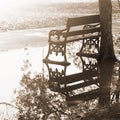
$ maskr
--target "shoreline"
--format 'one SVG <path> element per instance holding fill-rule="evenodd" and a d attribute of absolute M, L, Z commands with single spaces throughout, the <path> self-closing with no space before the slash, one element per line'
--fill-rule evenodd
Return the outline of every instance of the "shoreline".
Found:
<path fill-rule="evenodd" d="M 42 29 L 37 29 L 21 30 L 13 31 L 5 32 L 1 32 L 0 35 L 0 50 L 1 52 L 10 50 L 15 49 L 17 49 L 29 47 L 40 47 L 45 46 L 47 45 L 48 37 L 48 32 L 49 32 L 51 28 L 40 28 Z"/>
<path fill-rule="evenodd" d="M 48 42 L 48 34 L 50 30 L 55 29 L 60 29 L 65 27 L 63 26 L 60 26 L 56 27 L 50 27 L 35 29 L 28 29 L 20 30 L 10 31 L 4 32 L 0 32 L 0 52 L 8 51 L 10 50 L 23 48 L 30 47 L 42 47 L 47 46 Z M 113 36 L 118 37 L 116 36 L 120 37 L 120 34 L 118 30 L 116 29 L 111 30 L 113 31 Z"/>

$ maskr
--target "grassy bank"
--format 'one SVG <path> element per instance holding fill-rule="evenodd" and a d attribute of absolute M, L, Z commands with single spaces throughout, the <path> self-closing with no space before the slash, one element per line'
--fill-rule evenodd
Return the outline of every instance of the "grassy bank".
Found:
<path fill-rule="evenodd" d="M 98 108 L 94 110 L 89 113 L 87 113 L 87 115 L 82 119 L 80 120 L 97 120 L 95 119 L 100 120 L 120 120 L 120 103 L 115 103 L 115 104 L 103 107 L 98 107 Z"/>

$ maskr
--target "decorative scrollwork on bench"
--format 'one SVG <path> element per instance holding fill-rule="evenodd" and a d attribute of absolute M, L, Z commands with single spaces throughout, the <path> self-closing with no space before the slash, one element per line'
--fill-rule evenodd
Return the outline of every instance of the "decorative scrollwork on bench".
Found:
<path fill-rule="evenodd" d="M 83 67 L 83 71 L 91 70 L 92 71 L 98 71 L 98 65 L 96 59 L 93 59 L 87 58 L 87 62 L 84 60 L 83 59 L 81 56 Z M 94 62 L 93 63 L 93 61 L 94 61 Z"/>
<path fill-rule="evenodd" d="M 101 35 L 100 31 L 95 31 L 97 32 L 91 32 L 88 34 L 83 34 L 83 42 L 82 46 L 80 50 L 80 52 L 84 52 L 83 53 L 85 52 L 88 53 L 86 52 L 91 53 L 89 52 L 94 53 L 98 53 L 99 51 L 100 37 L 100 33 Z M 94 25 L 87 24 L 83 26 L 83 29 L 90 29 L 100 27 L 100 24 L 99 23 Z"/>
<path fill-rule="evenodd" d="M 92 37 L 83 39 L 83 43 L 81 48 L 80 51 L 81 52 L 82 52 L 85 53 L 83 52 L 88 53 L 97 53 L 99 50 L 99 37 L 97 36 Z"/>
<path fill-rule="evenodd" d="M 57 68 L 53 71 L 50 67 L 49 72 L 50 72 L 49 76 L 50 74 L 50 79 L 52 79 L 65 76 L 65 71 L 63 70 L 59 71 Z"/>
<path fill-rule="evenodd" d="M 50 42 L 50 51 L 49 51 L 51 55 L 53 51 L 54 53 L 55 51 L 55 53 L 57 57 L 58 53 L 61 53 L 62 56 L 66 55 L 65 54 L 64 50 L 65 52 L 65 44 L 57 44 L 57 45 L 53 43 L 51 44 Z"/>
<path fill-rule="evenodd" d="M 64 40 L 63 33 L 67 30 L 65 29 L 61 30 L 51 30 L 49 33 L 49 42 L 52 41 L 54 41 L 54 39 L 60 41 L 60 40 Z"/>
<path fill-rule="evenodd" d="M 55 64 L 57 65 L 53 64 L 56 65 L 54 67 L 50 66 L 51 64 L 46 63 L 47 69 L 48 67 L 49 77 L 49 87 L 52 91 L 56 91 L 59 87 L 60 89 L 60 81 L 58 81 L 66 76 L 66 70 L 67 66 L 60 65 L 58 64 L 59 65 Z M 57 81 L 55 80 L 60 79 Z"/>

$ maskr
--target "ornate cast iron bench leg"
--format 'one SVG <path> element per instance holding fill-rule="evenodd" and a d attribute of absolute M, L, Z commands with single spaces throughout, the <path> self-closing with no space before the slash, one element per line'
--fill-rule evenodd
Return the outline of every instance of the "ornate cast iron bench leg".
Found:
<path fill-rule="evenodd" d="M 98 58 L 99 54 L 100 44 L 100 38 L 101 34 L 100 31 L 95 31 L 97 32 L 93 33 L 92 32 L 88 34 L 83 34 L 83 41 L 82 46 L 80 50 L 77 54 L 79 56 L 89 57 Z M 92 25 L 88 25 L 90 24 L 86 25 L 83 27 L 83 29 L 87 29 L 94 28 L 98 26 L 100 26 L 100 24 Z"/>
<path fill-rule="evenodd" d="M 59 92 L 59 91 L 61 88 L 66 86 L 66 84 L 61 84 L 60 82 L 66 75 L 66 70 L 67 66 L 65 66 L 57 65 L 57 63 L 54 67 L 56 68 L 52 68 L 51 65 L 52 64 L 46 63 L 47 69 L 48 67 L 49 77 L 49 87 L 52 91 Z"/>
<path fill-rule="evenodd" d="M 48 39 L 49 45 L 48 52 L 46 58 L 42 61 L 51 63 L 56 64 L 64 65 L 68 65 L 71 64 L 67 61 L 66 54 L 66 44 L 65 37 L 63 37 L 62 33 L 67 29 L 63 30 L 53 30 L 49 32 L 49 41 Z M 53 60 L 51 60 L 49 59 L 50 55 L 52 55 L 54 52 L 56 57 L 57 56 L 60 54 L 62 55 L 60 56 L 62 56 L 64 60 L 62 61 L 58 61 L 57 59 Z"/>

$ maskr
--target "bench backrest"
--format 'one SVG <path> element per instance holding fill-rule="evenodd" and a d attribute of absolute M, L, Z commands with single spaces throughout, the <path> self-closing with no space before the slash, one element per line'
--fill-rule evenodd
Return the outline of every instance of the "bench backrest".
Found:
<path fill-rule="evenodd" d="M 80 17 L 72 18 L 68 18 L 67 24 L 66 26 L 67 32 L 65 33 L 65 37 L 66 36 L 68 41 L 67 42 L 77 41 L 78 40 L 82 38 L 80 37 L 87 36 L 91 33 L 95 33 L 91 36 L 97 35 L 98 37 L 98 33 L 99 35 L 101 29 L 100 26 L 101 28 L 100 23 L 100 19 L 99 15 L 93 15 L 91 16 Z M 75 37 L 71 39 L 70 37 L 74 37 L 73 36 Z"/>
<path fill-rule="evenodd" d="M 69 28 L 75 26 L 83 25 L 88 24 L 95 23 L 99 23 L 100 22 L 100 18 L 99 15 L 93 15 L 91 16 L 80 17 L 72 18 L 68 18 L 67 25 L 66 27 Z"/>

